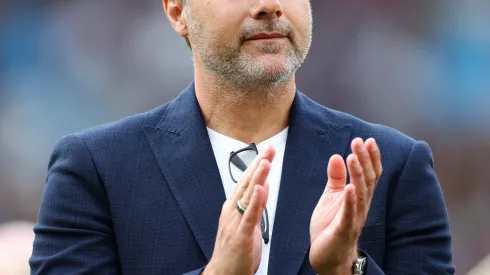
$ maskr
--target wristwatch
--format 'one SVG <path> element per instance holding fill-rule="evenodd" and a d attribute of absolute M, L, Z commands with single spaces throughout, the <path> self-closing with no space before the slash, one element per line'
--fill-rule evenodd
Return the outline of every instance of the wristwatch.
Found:
<path fill-rule="evenodd" d="M 359 256 L 355 262 L 353 263 L 352 272 L 353 275 L 362 275 L 366 273 L 367 265 L 367 258 L 362 251 L 358 251 Z"/>

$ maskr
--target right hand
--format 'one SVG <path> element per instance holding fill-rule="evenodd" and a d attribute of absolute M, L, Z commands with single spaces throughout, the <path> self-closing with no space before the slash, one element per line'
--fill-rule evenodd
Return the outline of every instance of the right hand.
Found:
<path fill-rule="evenodd" d="M 230 197 L 224 204 L 221 213 L 216 241 L 212 257 L 202 274 L 206 275 L 211 274 L 216 274 L 251 275 L 255 273 L 260 265 L 262 246 L 262 236 L 260 228 L 260 220 L 267 202 L 269 186 L 267 180 L 271 163 L 275 155 L 275 149 L 270 145 L 265 151 L 261 152 L 247 169 L 239 180 L 233 194 Z M 237 203 L 240 199 L 242 206 L 247 209 L 242 215 L 237 209 Z"/>

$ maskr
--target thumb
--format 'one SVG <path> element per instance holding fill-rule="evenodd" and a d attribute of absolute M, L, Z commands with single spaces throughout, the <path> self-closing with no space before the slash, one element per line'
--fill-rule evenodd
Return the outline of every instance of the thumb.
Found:
<path fill-rule="evenodd" d="M 328 178 L 327 185 L 325 191 L 340 191 L 344 189 L 346 185 L 347 179 L 347 170 L 343 158 L 339 155 L 334 155 L 330 158 L 327 170 Z"/>

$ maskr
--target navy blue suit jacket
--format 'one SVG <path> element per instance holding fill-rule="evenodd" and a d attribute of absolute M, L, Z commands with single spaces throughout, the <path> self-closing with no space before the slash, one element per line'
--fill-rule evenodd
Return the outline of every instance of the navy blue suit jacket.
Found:
<path fill-rule="evenodd" d="M 225 195 L 220 176 L 192 83 L 174 100 L 154 110 L 86 131 L 62 138 L 56 146 L 51 157 L 45 190 L 35 231 L 35 242 L 30 262 L 32 274 L 199 274 L 212 255 L 221 210 Z M 381 149 L 384 172 L 376 188 L 369 214 L 359 240 L 359 248 L 368 253 L 368 274 L 453 274 L 450 233 L 447 213 L 440 186 L 433 169 L 432 153 L 426 143 L 414 140 L 390 128 L 365 122 L 352 116 L 323 107 L 298 91 L 292 107 L 274 228 L 271 240 L 270 260 L 268 274 L 316 274 L 309 263 L 308 253 L 310 244 L 309 225 L 312 212 L 325 187 L 327 162 L 332 154 L 349 155 L 351 139 L 375 137 Z"/>

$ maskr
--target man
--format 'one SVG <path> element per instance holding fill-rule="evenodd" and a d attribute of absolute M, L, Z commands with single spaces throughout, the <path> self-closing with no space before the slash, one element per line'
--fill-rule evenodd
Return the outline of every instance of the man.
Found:
<path fill-rule="evenodd" d="M 32 274 L 382 274 L 453 274 L 451 242 L 447 215 L 440 186 L 433 170 L 431 151 L 426 143 L 415 141 L 392 129 L 367 123 L 348 115 L 318 105 L 296 89 L 294 75 L 304 60 L 310 47 L 312 26 L 311 9 L 309 0 L 251 0 L 245 1 L 219 0 L 163 0 L 165 11 L 176 32 L 187 39 L 194 57 L 195 81 L 173 101 L 149 112 L 63 138 L 54 149 L 38 221 L 31 264 Z"/>

